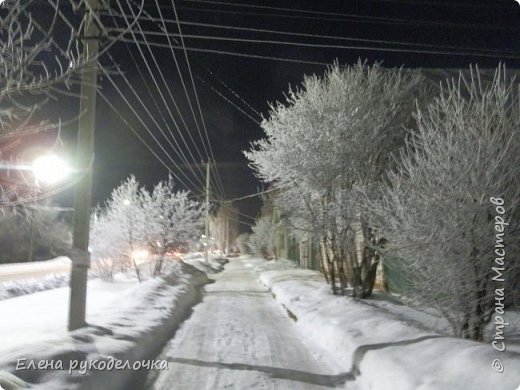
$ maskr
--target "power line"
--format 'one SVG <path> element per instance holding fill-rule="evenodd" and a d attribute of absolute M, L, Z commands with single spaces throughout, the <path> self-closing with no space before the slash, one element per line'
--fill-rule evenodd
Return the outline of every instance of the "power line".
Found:
<path fill-rule="evenodd" d="M 143 144 L 153 155 L 167 170 L 173 176 L 181 183 L 187 188 L 191 188 L 185 184 L 170 167 L 153 149 L 144 139 L 139 133 L 127 120 L 123 115 L 101 91 L 98 91 L 98 93 L 112 110 L 117 114 L 122 121 Z"/>
<path fill-rule="evenodd" d="M 220 83 L 246 106 L 260 118 L 262 118 L 262 114 L 258 111 L 235 91 L 230 87 L 212 71 L 206 68 L 206 70 L 209 74 L 217 79 Z"/>
<path fill-rule="evenodd" d="M 259 9 L 279 12 L 280 11 L 285 11 L 295 13 L 299 13 L 311 15 L 316 15 L 338 17 L 336 16 L 353 17 L 363 17 L 366 15 L 349 14 L 347 13 L 331 12 L 292 8 L 284 7 L 278 7 L 262 5 L 239 3 L 232 3 L 223 1 L 219 1 L 211 0 L 213 1 L 201 0 L 183 0 L 184 2 L 191 3 L 219 5 L 230 7 L 257 9 Z M 404 19 L 388 18 L 379 18 L 377 19 L 400 20 Z M 431 5 L 433 3 L 427 3 Z M 437 2 L 435 5 L 439 5 Z M 418 22 L 423 22 L 421 21 L 415 21 Z"/>
<path fill-rule="evenodd" d="M 207 84 L 210 89 L 223 99 L 234 107 L 251 120 L 257 125 L 261 125 L 261 123 L 249 114 L 246 112 L 240 107 L 233 102 L 219 91 L 217 90 L 212 86 L 207 83 L 202 77 L 198 76 L 196 77 L 200 80 L 205 84 Z"/>
<path fill-rule="evenodd" d="M 279 190 L 279 188 L 277 187 L 273 187 L 273 188 L 255 193 L 251 194 L 236 198 L 230 199 L 223 201 L 223 203 L 230 203 L 232 202 L 241 200 L 251 198 L 273 192 Z"/>
<path fill-rule="evenodd" d="M 432 55 L 460 56 L 465 57 L 481 57 L 501 59 L 520 59 L 520 55 L 482 53 L 472 52 L 462 52 L 433 50 L 411 49 L 399 48 L 377 47 L 346 45 L 323 45 L 306 43 L 275 41 L 222 37 L 208 36 L 191 36 L 194 38 L 212 40 L 218 40 L 270 44 L 287 45 L 320 48 L 332 48 L 348 50 L 373 51 L 388 52 L 425 54 Z M 229 55 L 262 59 L 267 59 L 290 62 L 303 63 L 326 66 L 331 64 L 321 62 L 289 59 L 277 57 L 243 53 L 220 50 L 212 49 L 205 49 L 190 47 L 186 47 L 186 50 L 191 51 L 212 53 Z M 165 45 L 159 42 L 154 42 L 150 45 L 161 47 L 165 47 Z M 132 41 L 124 38 L 120 41 L 138 43 L 144 43 L 141 41 Z M 180 47 L 172 47 L 175 49 L 184 49 Z"/>
<path fill-rule="evenodd" d="M 210 53 L 226 55 L 251 58 L 280 61 L 285 62 L 313 65 L 326 66 L 330 66 L 330 63 L 325 62 L 313 61 L 302 60 L 279 57 L 250 54 L 220 50 L 208 49 L 195 48 L 191 47 L 186 47 L 187 51 Z M 118 40 L 122 42 L 127 42 L 137 44 L 144 44 L 145 42 L 138 40 L 134 40 L 122 38 Z M 167 48 L 170 47 L 166 44 L 158 42 L 151 42 L 149 45 L 159 47 Z M 173 49 L 183 49 L 182 47 L 178 47 L 174 46 Z"/>
<path fill-rule="evenodd" d="M 342 15 L 342 17 L 334 16 L 326 17 L 298 15 L 291 15 L 276 13 L 264 13 L 245 11 L 233 11 L 218 9 L 214 9 L 187 7 L 178 7 L 181 9 L 204 13 L 215 13 L 237 15 L 245 15 L 269 17 L 273 18 L 319 20 L 330 22 L 332 21 L 341 22 L 349 21 L 350 23 L 363 24 L 392 25 L 403 25 L 425 27 L 435 28 L 436 27 L 443 27 L 456 29 L 495 30 L 518 31 L 518 28 L 488 24 L 482 25 L 463 23 L 437 22 L 432 21 L 404 19 L 396 18 L 380 17 L 365 15 L 339 13 L 333 15 Z M 242 7 L 247 7 L 247 5 L 241 4 L 236 4 L 233 6 Z"/>
<path fill-rule="evenodd" d="M 155 87 L 166 109 L 176 128 L 176 129 L 194 162 L 198 161 L 194 156 L 184 137 L 176 120 L 157 81 L 157 80 L 150 67 L 147 57 L 139 47 L 139 52 L 152 79 Z M 179 108 L 161 69 L 151 48 L 149 45 L 146 46 L 156 68 L 159 72 L 162 81 L 166 89 L 171 100 L 187 130 L 188 134 L 191 138 L 191 134 L 186 123 L 183 118 Z M 183 158 L 185 162 L 189 164 L 188 160 L 185 155 L 182 148 L 173 134 L 171 129 L 167 124 L 167 127 L 176 145 L 178 150 L 177 154 Z M 152 117 L 158 128 L 174 150 L 176 149 L 171 143 L 162 130 Z M 200 151 L 192 137 L 191 139 L 196 150 L 201 155 Z M 192 169 L 194 175 L 202 186 L 201 180 Z M 142 74 L 140 68 L 134 60 L 134 63 L 140 74 Z M 142 33 L 140 23 L 137 23 L 137 25 Z M 132 36 L 136 39 L 135 35 L 132 30 Z M 146 37 L 143 34 L 143 36 L 146 41 Z M 153 98 L 152 94 L 149 95 Z M 146 86 L 149 83 L 145 83 Z M 159 110 L 162 114 L 162 110 Z M 121 5 L 120 8 L 122 10 Z"/>
<path fill-rule="evenodd" d="M 202 123 L 207 142 L 208 142 L 209 151 L 212 159 L 215 161 L 215 159 L 209 138 L 208 133 L 205 122 L 204 115 L 203 115 L 195 83 L 185 44 L 181 26 L 178 22 L 179 22 L 177 11 L 175 5 L 175 0 L 171 0 L 172 5 L 179 32 L 181 42 L 187 66 L 195 97 Z M 222 183 L 219 174 L 215 169 L 217 182 L 223 192 Z"/>
<path fill-rule="evenodd" d="M 133 113 L 163 152 L 168 158 L 175 167 L 178 164 L 175 161 L 162 145 L 157 138 L 149 128 L 140 115 L 138 115 L 134 107 L 128 100 L 126 96 L 117 85 L 113 79 L 107 71 L 102 67 L 103 72 L 107 78 L 111 83 L 118 93 L 123 99 Z M 124 80 L 129 87 L 131 91 L 145 109 L 154 122 L 156 126 L 160 129 L 160 127 L 157 123 L 140 97 L 130 83 L 125 75 L 122 72 L 121 74 Z M 179 169 L 193 188 L 199 188 L 193 182 L 186 174 L 185 172 Z M 191 187 L 188 185 L 169 169 L 169 170 L 182 184 L 188 188 Z M 136 133 L 134 130 L 134 134 Z"/>
<path fill-rule="evenodd" d="M 137 63 L 137 61 L 132 51 L 127 43 L 125 43 L 125 47 L 140 76 L 142 81 L 157 109 L 165 125 L 168 129 L 173 138 L 176 143 L 184 161 L 188 166 L 192 172 L 194 176 L 199 182 L 202 186 L 202 182 L 195 172 L 191 167 L 189 161 L 185 155 L 181 148 L 176 141 L 172 131 L 167 121 L 163 114 L 163 110 L 160 109 L 159 104 L 153 94 L 151 90 L 148 82 L 146 81 L 140 66 Z M 184 138 L 176 121 L 171 112 L 168 108 L 168 105 L 166 105 L 167 110 L 185 146 L 193 160 L 196 161 L 194 156 Z M 174 103 L 175 107 L 177 105 Z M 177 154 L 179 155 L 179 151 Z"/>
<path fill-rule="evenodd" d="M 433 48 L 460 50 L 473 50 L 477 51 L 482 50 L 489 52 L 494 52 L 499 53 L 499 51 L 486 49 L 487 48 L 473 48 L 448 45 L 442 45 L 423 43 L 416 43 L 391 40 L 386 40 L 362 38 L 346 37 L 334 35 L 329 35 L 305 33 L 301 33 L 286 31 L 248 27 L 241 27 L 217 24 L 182 21 L 180 23 L 186 25 L 221 29 L 237 31 L 252 32 L 258 32 L 270 34 L 282 35 L 300 37 L 306 38 L 323 39 L 357 42 L 397 45 Z M 506 53 L 515 53 L 510 51 L 502 51 Z"/>

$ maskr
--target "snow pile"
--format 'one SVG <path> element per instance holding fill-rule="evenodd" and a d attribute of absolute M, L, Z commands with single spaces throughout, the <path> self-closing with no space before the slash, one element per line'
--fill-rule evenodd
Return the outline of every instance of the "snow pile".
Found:
<path fill-rule="evenodd" d="M 39 278 L 33 278 L 16 280 L 12 281 L 0 282 L 0 300 L 37 292 L 66 286 L 69 284 L 69 274 L 64 273 L 60 274 L 52 274 Z"/>
<path fill-rule="evenodd" d="M 0 264 L 0 281 L 20 279 L 26 279 L 31 275 L 44 275 L 54 273 L 58 273 L 69 272 L 71 267 L 71 260 L 67 257 L 62 256 L 51 260 L 20 263 Z"/>
<path fill-rule="evenodd" d="M 2 353 L 0 357 L 0 386 L 8 390 L 25 388 L 68 389 L 87 388 L 91 389 L 112 388 L 128 388 L 128 383 L 137 381 L 145 375 L 144 371 L 122 370 L 105 371 L 89 370 L 83 374 L 77 371 L 69 374 L 68 367 L 71 361 L 85 361 L 106 360 L 110 357 L 124 361 L 134 362 L 154 357 L 179 325 L 189 314 L 190 308 L 200 300 L 200 289 L 208 280 L 205 274 L 186 264 L 180 264 L 175 271 L 163 277 L 148 280 L 140 284 L 128 276 L 117 278 L 113 284 L 97 280 L 89 282 L 87 302 L 87 315 L 88 327 L 69 333 L 65 330 L 69 290 L 65 287 L 10 299 L 0 302 L 0 313 L 10 320 L 0 322 L 0 332 L 10 337 L 2 342 Z M 19 358 L 28 361 L 61 362 L 64 369 L 41 369 L 15 370 Z"/>
<path fill-rule="evenodd" d="M 246 267 L 251 268 L 255 272 L 262 272 L 274 270 L 282 270 L 291 269 L 296 267 L 296 262 L 284 259 L 270 260 L 260 259 L 255 257 L 243 256 L 241 258 L 245 264 Z"/>
<path fill-rule="evenodd" d="M 326 354 L 333 358 L 347 371 L 351 380 L 346 382 L 347 389 L 353 382 L 362 389 L 406 390 L 445 390 L 489 389 L 516 390 L 520 383 L 520 353 L 510 351 L 498 352 L 488 343 L 480 343 L 452 338 L 430 331 L 428 315 L 413 316 L 413 309 L 405 310 L 390 302 L 385 303 L 359 300 L 331 295 L 328 286 L 318 280 L 322 277 L 318 272 L 305 270 L 264 271 L 259 279 L 270 288 L 277 301 L 286 309 L 308 340 L 316 346 L 317 353 Z M 518 341 L 519 323 L 515 329 L 510 329 L 506 336 L 506 344 Z M 502 373 L 495 372 L 491 363 L 499 358 L 505 368 Z M 433 326 L 442 329 L 447 324 L 439 323 Z"/>
<path fill-rule="evenodd" d="M 193 252 L 181 256 L 180 258 L 184 263 L 189 264 L 201 271 L 210 274 L 221 272 L 224 268 L 224 265 L 229 261 L 222 257 L 213 254 L 209 254 L 207 264 L 204 259 L 204 254 L 199 252 Z"/>

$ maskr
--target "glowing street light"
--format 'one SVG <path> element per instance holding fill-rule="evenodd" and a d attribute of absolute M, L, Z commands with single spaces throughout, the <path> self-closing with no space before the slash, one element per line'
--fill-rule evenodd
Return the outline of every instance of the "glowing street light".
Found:
<path fill-rule="evenodd" d="M 149 256 L 149 254 L 148 250 L 144 249 L 137 249 L 139 250 L 134 250 L 131 255 L 132 255 L 132 258 L 136 264 L 140 264 L 146 262 Z"/>
<path fill-rule="evenodd" d="M 39 181 L 49 184 L 55 184 L 63 180 L 71 174 L 72 170 L 68 164 L 64 160 L 57 156 L 52 154 L 46 154 L 35 159 L 31 167 L 35 177 Z"/>

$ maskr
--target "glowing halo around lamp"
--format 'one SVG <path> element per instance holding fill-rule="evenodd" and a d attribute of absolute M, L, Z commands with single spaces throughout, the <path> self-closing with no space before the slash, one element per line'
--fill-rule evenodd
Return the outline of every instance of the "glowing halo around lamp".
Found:
<path fill-rule="evenodd" d="M 39 181 L 49 184 L 55 184 L 65 179 L 71 173 L 71 169 L 65 161 L 59 157 L 55 155 L 51 154 L 47 154 L 39 157 L 36 159 L 34 161 L 31 168 L 34 174 L 35 178 Z"/>

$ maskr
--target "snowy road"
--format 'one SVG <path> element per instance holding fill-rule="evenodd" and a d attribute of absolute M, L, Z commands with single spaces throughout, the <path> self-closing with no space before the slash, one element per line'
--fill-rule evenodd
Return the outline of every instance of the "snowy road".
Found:
<path fill-rule="evenodd" d="M 266 288 L 257 281 L 257 275 L 250 270 L 242 260 L 232 260 L 223 272 L 215 276 L 216 282 L 206 287 L 207 292 L 203 302 L 196 306 L 193 314 L 178 331 L 175 337 L 165 348 L 161 357 L 170 361 L 169 371 L 155 372 L 155 381 L 147 388 L 152 389 L 172 390 L 263 389 L 327 389 L 339 387 L 344 380 L 330 364 L 316 360 L 292 322 L 274 302 Z"/>

